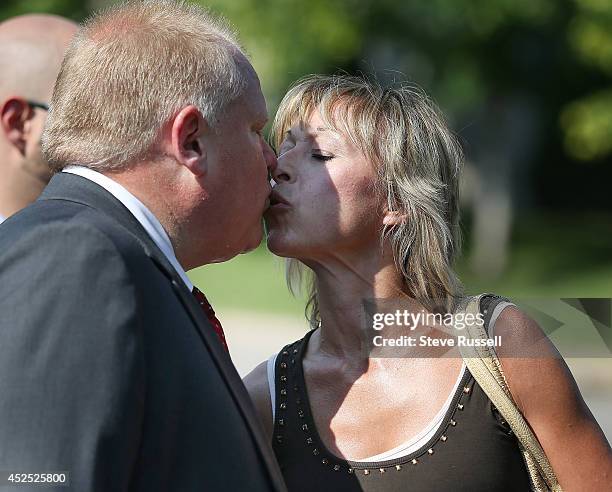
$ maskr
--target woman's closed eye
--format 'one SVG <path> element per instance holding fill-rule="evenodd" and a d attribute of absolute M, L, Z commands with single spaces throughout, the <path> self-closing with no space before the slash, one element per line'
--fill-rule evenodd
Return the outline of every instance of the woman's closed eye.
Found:
<path fill-rule="evenodd" d="M 320 151 L 316 150 L 312 150 L 312 158 L 319 161 L 324 161 L 322 162 L 328 161 L 334 158 L 334 156 L 330 154 L 324 153 Z"/>

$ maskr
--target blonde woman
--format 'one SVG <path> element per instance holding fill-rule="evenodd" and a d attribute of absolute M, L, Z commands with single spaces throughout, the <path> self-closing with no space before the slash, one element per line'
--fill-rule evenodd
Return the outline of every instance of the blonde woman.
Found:
<path fill-rule="evenodd" d="M 290 491 L 334 491 L 457 490 L 474 491 L 529 490 L 529 477 L 515 437 L 467 369 L 461 357 L 438 357 L 434 348 L 427 356 L 376 358 L 363 351 L 364 300 L 406 299 L 407 304 L 430 313 L 440 303 L 447 312 L 453 309 L 462 291 L 451 267 L 458 250 L 458 182 L 462 158 L 460 148 L 432 103 L 418 90 L 404 88 L 385 90 L 371 81 L 343 76 L 311 76 L 295 84 L 281 103 L 273 128 L 279 156 L 270 208 L 266 216 L 269 249 L 276 254 L 289 259 L 289 277 L 311 274 L 311 294 L 307 309 L 313 330 L 257 367 L 244 379 L 270 438 Z M 514 400 L 537 435 L 564 490 L 610 490 L 612 477 L 612 457 L 609 444 L 583 401 L 568 369 L 560 357 L 534 359 L 505 357 L 501 346 L 498 351 Z M 494 296 L 482 301 L 487 325 L 511 347 L 538 332 L 537 324 L 508 301 Z"/>

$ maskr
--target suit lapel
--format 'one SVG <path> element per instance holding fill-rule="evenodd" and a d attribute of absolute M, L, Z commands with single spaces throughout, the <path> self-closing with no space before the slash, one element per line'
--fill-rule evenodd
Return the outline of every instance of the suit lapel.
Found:
<path fill-rule="evenodd" d="M 142 246 L 145 253 L 170 281 L 173 289 L 188 315 L 210 355 L 245 421 L 254 440 L 260 449 L 263 459 L 276 490 L 285 490 L 270 444 L 266 442 L 250 398 L 229 356 L 220 343 L 215 332 L 192 293 L 188 289 L 179 275 L 139 222 L 124 205 L 106 190 L 97 184 L 81 176 L 67 173 L 57 173 L 38 200 L 65 200 L 79 203 L 93 208 L 110 216 L 122 225 L 128 233 L 137 239 Z"/>
<path fill-rule="evenodd" d="M 261 426 L 256 415 L 256 411 L 240 377 L 237 372 L 228 354 L 219 341 L 215 332 L 206 319 L 207 326 L 203 327 L 197 320 L 205 319 L 201 307 L 195 300 L 192 294 L 179 283 L 174 279 L 172 283 L 180 300 L 197 327 L 202 339 L 209 349 L 211 357 L 219 369 L 220 374 L 224 380 L 235 402 L 238 409 L 247 423 L 250 433 L 261 451 L 263 459 L 276 490 L 285 490 L 285 486 L 270 444 L 265 439 Z"/>

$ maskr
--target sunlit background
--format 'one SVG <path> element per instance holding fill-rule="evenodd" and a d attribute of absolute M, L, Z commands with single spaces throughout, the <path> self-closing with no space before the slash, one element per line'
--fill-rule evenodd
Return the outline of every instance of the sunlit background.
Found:
<path fill-rule="evenodd" d="M 385 82 L 412 81 L 422 86 L 440 105 L 463 144 L 467 157 L 463 187 L 464 253 L 457 266 L 468 292 L 494 292 L 511 297 L 612 297 L 612 2 L 606 0 L 212 0 L 201 3 L 224 15 L 234 24 L 259 74 L 271 114 L 290 83 L 308 73 L 363 72 Z M 226 328 L 234 361 L 242 374 L 289 342 L 301 337 L 307 327 L 303 319 L 303 299 L 292 298 L 285 288 L 282 264 L 263 247 L 224 264 L 204 267 L 189 273 L 196 284 L 207 294 Z M 568 360 L 590 407 L 612 438 L 612 358 L 579 358 Z M 68 0 L 3 0 L 0 6 L 0 19 L 28 12 L 54 13 L 78 20 L 113 2 Z"/>

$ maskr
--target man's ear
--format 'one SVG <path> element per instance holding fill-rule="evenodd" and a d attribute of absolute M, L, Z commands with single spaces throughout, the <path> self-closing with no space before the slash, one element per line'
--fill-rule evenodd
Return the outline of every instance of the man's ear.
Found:
<path fill-rule="evenodd" d="M 173 121 L 171 131 L 171 141 L 172 153 L 176 160 L 190 170 L 194 175 L 198 177 L 206 173 L 207 169 L 207 156 L 204 144 L 204 138 L 210 129 L 208 124 L 202 115 L 199 109 L 192 105 L 183 108 L 176 116 Z"/>
<path fill-rule="evenodd" d="M 397 211 L 392 211 L 386 210 L 383 217 L 383 225 L 388 226 L 396 225 L 405 223 L 407 220 L 407 215 L 401 213 Z"/>
<path fill-rule="evenodd" d="M 6 138 L 13 146 L 17 148 L 23 156 L 26 150 L 26 123 L 32 114 L 32 110 L 26 101 L 20 98 L 13 97 L 6 100 L 0 108 L 0 127 Z"/>

